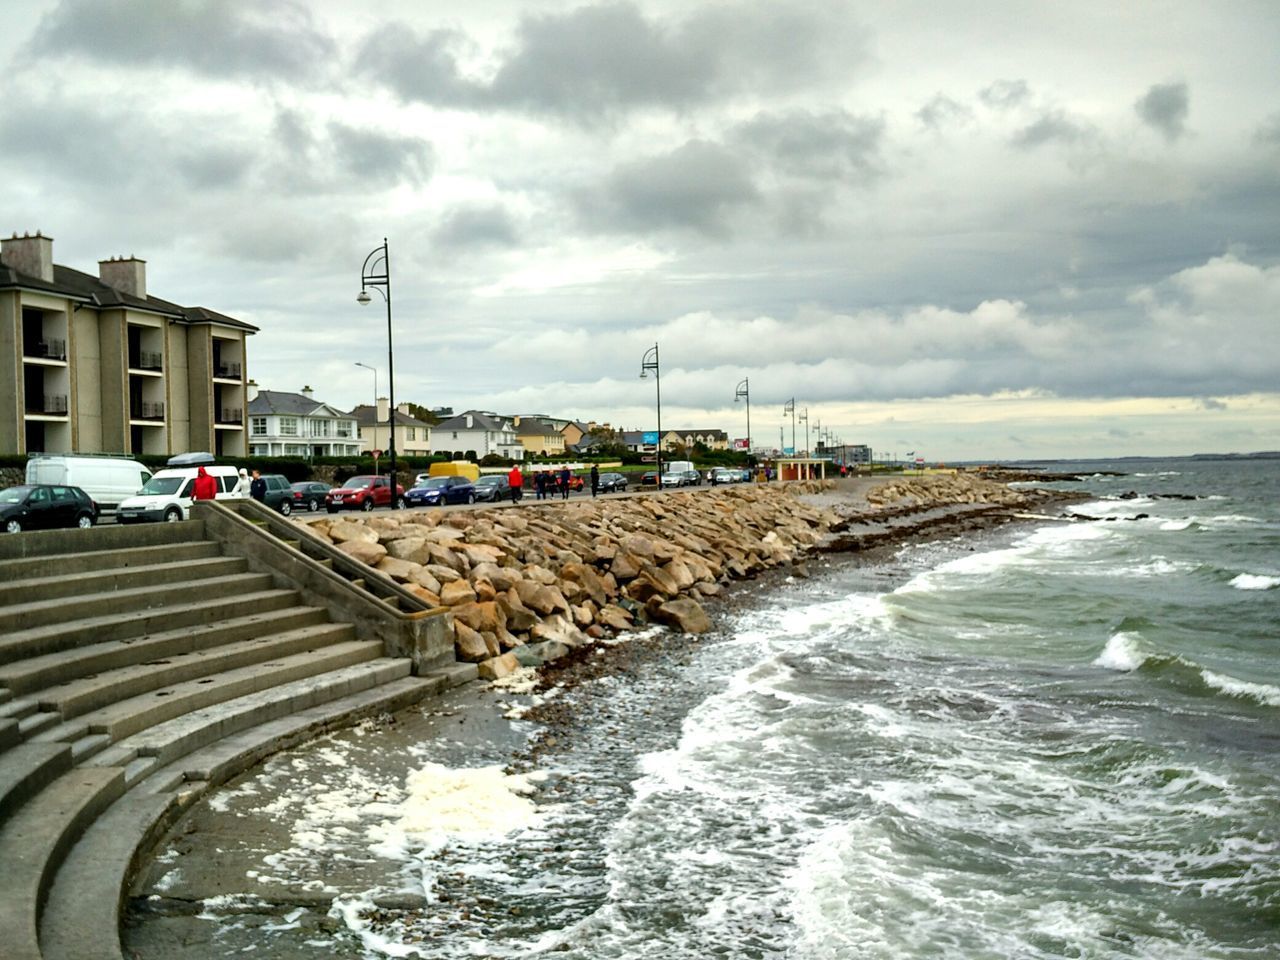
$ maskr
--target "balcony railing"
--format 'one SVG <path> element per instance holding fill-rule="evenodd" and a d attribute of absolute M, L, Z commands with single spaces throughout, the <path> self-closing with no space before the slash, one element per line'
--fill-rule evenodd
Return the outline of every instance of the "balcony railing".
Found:
<path fill-rule="evenodd" d="M 41 403 L 40 409 L 33 409 L 29 401 L 27 412 L 29 414 L 62 416 L 68 413 L 68 400 L 67 395 L 45 395 L 40 399 Z"/>
<path fill-rule="evenodd" d="M 24 344 L 24 355 L 43 359 L 66 360 L 66 344 L 64 339 L 57 339 L 49 338 L 41 341 L 29 341 Z"/>
<path fill-rule="evenodd" d="M 139 420 L 165 420 L 165 405 L 163 401 L 152 402 L 142 401 L 132 406 L 130 419 Z"/>
<path fill-rule="evenodd" d="M 219 412 L 219 416 L 216 422 L 220 424 L 243 424 L 243 410 L 240 408 L 222 408 Z"/>
<path fill-rule="evenodd" d="M 242 375 L 242 365 L 237 362 L 219 362 L 215 368 L 215 377 L 226 379 L 240 379 Z"/>
<path fill-rule="evenodd" d="M 159 352 L 140 351 L 130 359 L 130 367 L 136 369 L 141 369 L 154 370 L 158 371 L 162 369 L 163 355 Z"/>

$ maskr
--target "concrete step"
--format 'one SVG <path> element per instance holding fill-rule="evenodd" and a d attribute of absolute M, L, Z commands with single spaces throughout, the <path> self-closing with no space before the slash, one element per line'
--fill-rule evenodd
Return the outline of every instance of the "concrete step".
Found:
<path fill-rule="evenodd" d="M 0 752 L 19 743 L 21 739 L 18 721 L 8 718 L 0 718 Z"/>
<path fill-rule="evenodd" d="M 129 886 L 141 860 L 182 812 L 173 794 L 148 794 L 134 789 L 115 802 L 83 834 L 74 845 L 52 881 L 39 930 L 39 943 L 43 960 L 124 960 L 119 931 L 119 918 Z"/>
<path fill-rule="evenodd" d="M 62 717 L 55 711 L 41 710 L 29 715 L 19 721 L 19 735 L 24 740 L 28 740 L 40 733 L 60 724 Z"/>
<path fill-rule="evenodd" d="M 71 603 L 65 598 L 24 602 L 0 607 L 0 632 L 28 630 L 42 626 L 71 623 L 116 613 L 135 613 L 172 603 L 175 596 L 199 596 L 205 599 L 248 593 L 268 589 L 274 582 L 269 574 L 244 572 L 204 579 L 194 576 L 166 584 L 161 588 L 149 585 L 77 595 Z"/>
<path fill-rule="evenodd" d="M 101 525 L 85 530 L 75 529 L 25 532 L 21 537 L 0 537 L 0 563 L 37 557 L 48 558 L 71 554 L 112 552 L 125 549 L 204 540 L 204 521 L 186 521 L 182 523 L 138 525 Z"/>
<path fill-rule="evenodd" d="M 25 580 L 54 579 L 99 571 L 165 564 L 180 566 L 191 561 L 222 555 L 221 545 L 213 541 L 193 540 L 165 544 L 136 546 L 112 550 L 71 553 L 0 561 L 0 582 Z"/>
<path fill-rule="evenodd" d="M 38 702 L 32 698 L 20 698 L 10 700 L 0 705 L 0 719 L 19 721 L 36 712 L 38 708 Z"/>
<path fill-rule="evenodd" d="M 354 628 L 348 624 L 325 623 L 283 632 L 274 632 L 217 647 L 184 653 L 121 668 L 59 685 L 42 691 L 38 698 L 41 709 L 60 713 L 63 720 L 69 720 L 114 702 L 185 681 L 329 646 L 355 638 Z"/>
<path fill-rule="evenodd" d="M 39 929 L 42 907 L 52 879 L 69 850 L 90 823 L 124 791 L 124 770 L 108 767 L 82 768 L 63 774 L 27 803 L 0 828 L 0 929 L 4 935 L 4 960 L 42 960 L 39 944 Z"/>
<path fill-rule="evenodd" d="M 174 684 L 88 712 L 75 722 L 87 725 L 87 733 L 106 733 L 116 742 L 140 731 L 199 709 L 267 689 L 380 657 L 383 651 L 381 641 L 350 641 L 227 671 L 216 675 Z"/>
<path fill-rule="evenodd" d="M 322 674 L 258 691 L 186 714 L 123 739 L 107 750 L 86 762 L 91 765 L 115 766 L 127 764 L 141 758 L 152 757 L 161 765 L 170 764 L 221 739 L 274 720 L 409 676 L 412 663 L 406 659 L 379 658 L 336 669 Z"/>
<path fill-rule="evenodd" d="M 247 563 L 243 558 L 214 555 L 175 562 L 163 561 L 126 567 L 99 569 L 76 573 L 59 572 L 55 575 L 45 575 L 9 582 L 5 591 L 0 591 L 0 608 L 43 601 L 74 599 L 110 591 L 121 591 L 145 587 L 155 588 L 183 582 L 233 575 L 247 570 Z"/>
<path fill-rule="evenodd" d="M 169 630 L 256 612 L 277 610 L 298 604 L 297 592 L 290 590 L 263 590 L 243 595 L 208 599 L 201 589 L 198 600 L 178 600 L 170 605 L 89 618 L 69 624 L 54 624 L 0 635 L 0 664 L 8 664 L 23 658 L 48 654 L 96 643 L 148 635 L 161 630 Z"/>
<path fill-rule="evenodd" d="M 0 667 L 0 687 L 15 694 L 26 694 L 93 674 L 210 648 L 259 636 L 279 633 L 329 621 L 327 613 L 321 608 L 292 606 L 182 627 L 143 637 L 131 637 L 21 660 Z"/>
<path fill-rule="evenodd" d="M 20 744 L 0 754 L 0 825 L 15 813 L 23 803 L 36 794 L 55 778 L 70 769 L 72 765 L 72 751 L 68 744 L 43 743 L 39 744 Z"/>

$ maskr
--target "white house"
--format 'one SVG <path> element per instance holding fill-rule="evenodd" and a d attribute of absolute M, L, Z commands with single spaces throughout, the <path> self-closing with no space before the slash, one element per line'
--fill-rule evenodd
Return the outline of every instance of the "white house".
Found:
<path fill-rule="evenodd" d="M 492 413 L 472 410 L 443 421 L 430 429 L 430 448 L 433 453 L 448 451 L 458 458 L 466 451 L 474 451 L 478 459 L 491 454 L 514 460 L 524 460 L 524 447 L 519 441 L 512 420 Z"/>
<path fill-rule="evenodd" d="M 251 397 L 248 406 L 250 432 L 249 454 L 261 456 L 298 456 L 303 457 L 358 456 L 361 446 L 354 417 L 313 398 L 311 387 L 304 387 L 301 393 L 258 390 L 250 381 L 249 388 Z"/>

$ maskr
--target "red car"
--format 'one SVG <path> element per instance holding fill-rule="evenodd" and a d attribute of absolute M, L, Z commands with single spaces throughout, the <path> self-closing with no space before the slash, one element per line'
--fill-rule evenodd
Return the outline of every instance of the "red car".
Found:
<path fill-rule="evenodd" d="M 326 507 L 329 513 L 335 513 L 342 509 L 357 509 L 367 512 L 373 510 L 375 506 L 394 506 L 397 510 L 405 507 L 404 488 L 397 484 L 393 503 L 390 480 L 386 477 L 368 475 L 353 477 L 346 481 L 342 487 L 332 489 L 325 496 Z"/>

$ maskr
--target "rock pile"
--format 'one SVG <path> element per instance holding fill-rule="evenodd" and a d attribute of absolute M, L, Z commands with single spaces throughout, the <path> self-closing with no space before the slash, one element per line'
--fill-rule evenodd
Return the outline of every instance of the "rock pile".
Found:
<path fill-rule="evenodd" d="M 447 512 L 425 511 L 316 521 L 310 528 L 353 557 L 393 578 L 431 605 L 449 608 L 458 660 L 480 663 L 481 675 L 496 679 L 522 664 L 536 665 L 563 654 L 570 647 L 654 620 L 692 634 L 712 628 L 700 600 L 720 594 L 724 584 L 791 561 L 819 542 L 840 517 L 829 509 L 804 502 L 797 495 L 827 490 L 833 482 L 812 481 L 642 497 L 542 505 L 531 508 Z"/>
<path fill-rule="evenodd" d="M 1028 496 L 1001 483 L 963 474 L 938 474 L 915 477 L 906 477 L 890 481 L 868 492 L 866 498 L 871 505 L 882 507 L 903 504 L 927 506 L 963 503 L 1021 506 L 1028 502 Z"/>

